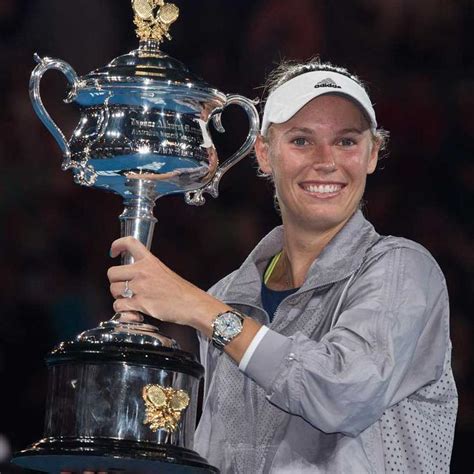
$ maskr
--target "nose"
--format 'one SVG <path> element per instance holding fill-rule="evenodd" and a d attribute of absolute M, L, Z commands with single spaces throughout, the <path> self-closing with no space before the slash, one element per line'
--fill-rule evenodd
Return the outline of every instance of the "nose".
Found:
<path fill-rule="evenodd" d="M 336 170 L 337 168 L 335 160 L 334 152 L 333 148 L 329 145 L 325 144 L 320 144 L 316 149 L 313 158 L 313 167 L 318 170 L 326 172 L 331 172 Z"/>

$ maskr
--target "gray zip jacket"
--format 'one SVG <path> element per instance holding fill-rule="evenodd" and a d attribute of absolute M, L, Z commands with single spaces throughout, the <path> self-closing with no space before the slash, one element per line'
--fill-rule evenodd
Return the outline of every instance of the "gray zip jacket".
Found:
<path fill-rule="evenodd" d="M 201 339 L 201 360 L 206 369 L 205 399 L 202 416 L 195 437 L 196 450 L 224 474 L 289 473 L 434 473 L 449 472 L 457 404 L 457 395 L 450 364 L 449 313 L 447 292 L 443 275 L 428 251 L 412 241 L 395 237 L 381 237 L 358 210 L 314 262 L 302 287 L 279 305 L 272 323 L 261 306 L 260 293 L 263 273 L 270 259 L 283 248 L 283 228 L 276 228 L 259 243 L 239 269 L 222 280 L 210 290 L 213 295 L 270 328 L 257 347 L 243 374 L 227 354 L 218 352 L 206 339 Z"/>

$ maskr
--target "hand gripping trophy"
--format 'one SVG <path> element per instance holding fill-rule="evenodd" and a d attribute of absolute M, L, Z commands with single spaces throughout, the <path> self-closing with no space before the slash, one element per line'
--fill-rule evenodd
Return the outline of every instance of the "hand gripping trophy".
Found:
<path fill-rule="evenodd" d="M 237 95 L 225 95 L 195 76 L 181 63 L 162 52 L 158 47 L 165 37 L 169 39 L 169 28 L 179 15 L 178 7 L 163 0 L 132 0 L 139 42 L 139 48 L 82 77 L 78 77 L 70 65 L 62 60 L 36 57 L 38 64 L 31 76 L 30 93 L 34 109 L 60 146 L 64 157 L 62 168 L 72 170 L 76 183 L 115 192 L 123 197 L 125 209 L 120 217 L 122 236 L 133 236 L 150 248 L 155 221 L 153 210 L 156 199 L 169 194 L 184 193 L 187 204 L 204 204 L 204 192 L 216 197 L 222 175 L 251 151 L 259 128 L 258 114 L 252 101 Z M 47 357 L 49 379 L 44 438 L 14 457 L 14 462 L 24 467 L 47 472 L 73 471 L 172 472 L 218 472 L 192 449 L 196 417 L 197 391 L 203 369 L 193 356 L 179 349 L 176 342 L 163 336 L 153 325 L 120 321 L 120 315 L 115 315 L 111 320 L 81 334 L 73 341 L 60 343 Z M 46 111 L 40 96 L 40 82 L 44 73 L 51 69 L 60 70 L 70 82 L 70 92 L 65 101 L 78 103 L 82 117 L 68 142 Z M 221 164 L 210 135 L 211 122 L 222 133 L 221 113 L 230 104 L 241 105 L 249 116 L 250 130 L 245 142 L 235 154 Z M 121 263 L 132 263 L 132 256 L 124 255 Z"/>

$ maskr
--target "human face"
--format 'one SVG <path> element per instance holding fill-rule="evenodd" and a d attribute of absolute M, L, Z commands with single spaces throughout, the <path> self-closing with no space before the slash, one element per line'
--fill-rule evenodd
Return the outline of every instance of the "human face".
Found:
<path fill-rule="evenodd" d="M 263 172 L 272 176 L 278 198 L 284 224 L 324 231 L 340 228 L 352 215 L 358 207 L 364 192 L 367 175 L 373 173 L 376 167 L 379 145 L 374 142 L 368 123 L 359 107 L 349 99 L 335 95 L 323 95 L 312 100 L 285 123 L 272 125 L 269 131 L 269 138 L 266 142 L 261 136 L 257 141 L 256 152 L 260 168 Z"/>

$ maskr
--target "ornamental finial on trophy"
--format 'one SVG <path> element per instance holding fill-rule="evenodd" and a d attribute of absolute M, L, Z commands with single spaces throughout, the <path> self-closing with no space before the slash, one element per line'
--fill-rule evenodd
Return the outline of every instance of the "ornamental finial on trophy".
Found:
<path fill-rule="evenodd" d="M 136 31 L 137 35 L 141 41 L 156 41 L 158 44 L 162 42 L 164 38 L 171 39 L 169 32 L 169 27 L 179 18 L 179 9 L 174 3 L 167 3 L 163 0 L 132 0 L 132 4 L 135 15 L 134 22 L 137 28 Z"/>

